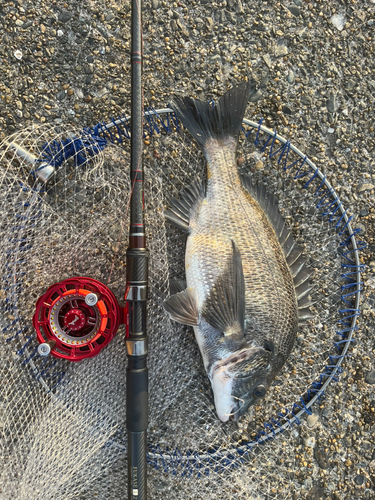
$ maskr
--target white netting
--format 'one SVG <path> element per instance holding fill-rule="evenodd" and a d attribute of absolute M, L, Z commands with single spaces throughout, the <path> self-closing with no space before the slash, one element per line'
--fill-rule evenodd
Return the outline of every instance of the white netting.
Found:
<path fill-rule="evenodd" d="M 125 381 L 126 357 L 123 327 L 115 338 L 97 357 L 72 364 L 60 359 L 39 357 L 32 322 L 36 299 L 51 285 L 69 277 L 88 276 L 107 284 L 121 303 L 125 282 L 125 258 L 128 230 L 127 210 L 129 199 L 129 145 L 109 146 L 86 162 L 77 165 L 74 156 L 56 169 L 56 173 L 45 186 L 31 174 L 32 166 L 9 144 L 13 142 L 39 159 L 44 143 L 62 144 L 75 132 L 44 128 L 32 128 L 19 133 L 0 146 L 1 269 L 0 404 L 1 457 L 0 498 L 25 500 L 118 499 L 126 497 L 126 474 Z M 294 350 L 264 401 L 238 422 L 222 424 L 216 416 L 210 386 L 192 330 L 170 321 L 161 305 L 169 293 L 169 278 L 184 278 L 184 235 L 164 222 L 163 211 L 171 197 L 196 178 L 205 176 L 203 155 L 196 149 L 189 136 L 180 131 L 169 134 L 153 134 L 144 154 L 147 243 L 150 253 L 150 296 L 148 314 L 150 390 L 149 449 L 149 489 L 151 499 L 225 498 L 251 499 L 292 498 L 293 490 L 301 488 L 296 466 L 304 468 L 305 477 L 318 475 L 317 468 L 301 465 L 293 450 L 304 434 L 304 425 L 290 430 L 268 443 L 246 447 L 263 430 L 271 432 L 264 424 L 273 421 L 286 422 L 281 413 L 284 408 L 291 410 L 314 381 L 318 381 L 334 351 L 335 332 L 340 315 L 341 238 L 317 207 L 316 189 L 303 189 L 306 179 L 296 181 L 275 162 L 262 155 L 252 142 L 242 137 L 239 150 L 240 170 L 267 184 L 280 200 L 280 206 L 299 243 L 305 244 L 308 261 L 313 273 L 314 320 L 299 332 Z M 87 157 L 93 151 L 87 143 Z"/>

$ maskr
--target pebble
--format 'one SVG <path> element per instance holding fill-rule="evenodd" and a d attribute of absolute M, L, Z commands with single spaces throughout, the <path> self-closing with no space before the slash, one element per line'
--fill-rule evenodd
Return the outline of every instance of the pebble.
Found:
<path fill-rule="evenodd" d="M 357 475 L 354 480 L 357 485 L 361 485 L 363 484 L 365 479 L 364 476 L 360 475 Z"/>
<path fill-rule="evenodd" d="M 313 484 L 313 481 L 311 476 L 310 476 L 305 479 L 304 484 L 306 487 L 307 488 L 312 488 Z"/>
<path fill-rule="evenodd" d="M 313 413 L 312 415 L 308 415 L 307 419 L 306 420 L 307 424 L 309 428 L 313 428 L 318 424 L 319 420 L 319 415 Z"/>
<path fill-rule="evenodd" d="M 56 95 L 56 98 L 61 101 L 65 99 L 66 98 L 66 94 L 65 90 L 63 90 L 59 91 Z"/>
<path fill-rule="evenodd" d="M 276 45 L 275 50 L 275 55 L 276 57 L 280 57 L 284 56 L 288 54 L 288 48 L 284 45 Z"/>
<path fill-rule="evenodd" d="M 305 446 L 312 448 L 314 448 L 316 444 L 316 438 L 314 436 L 310 436 L 305 439 Z"/>
<path fill-rule="evenodd" d="M 367 372 L 365 372 L 365 381 L 367 384 L 374 385 L 375 383 L 375 370 L 371 370 Z"/>
<path fill-rule="evenodd" d="M 221 56 L 220 54 L 217 54 L 213 55 L 210 59 L 210 63 L 213 64 L 217 62 L 221 62 Z"/>
<path fill-rule="evenodd" d="M 312 100 L 311 96 L 307 95 L 305 95 L 301 97 L 301 100 L 302 104 L 309 106 L 312 104 Z"/>
<path fill-rule="evenodd" d="M 324 488 L 315 485 L 308 493 L 306 497 L 306 500 L 318 500 L 322 498 L 323 498 L 325 491 L 324 493 Z"/>
<path fill-rule="evenodd" d="M 291 70 L 288 71 L 288 75 L 287 77 L 288 83 L 293 84 L 295 81 L 295 73 Z"/>
<path fill-rule="evenodd" d="M 263 59 L 268 67 L 269 68 L 273 67 L 272 66 L 272 63 L 271 58 L 269 54 L 265 54 L 264 56 L 263 54 Z"/>
<path fill-rule="evenodd" d="M 297 429 L 295 428 L 293 428 L 291 432 L 291 436 L 295 439 L 297 439 L 299 437 L 299 433 Z"/>
<path fill-rule="evenodd" d="M 284 105 L 283 107 L 282 105 L 282 112 L 285 114 L 292 115 L 293 113 L 293 111 L 288 106 Z"/>
<path fill-rule="evenodd" d="M 354 80 L 350 79 L 346 81 L 344 85 L 346 90 L 350 90 L 349 91 L 354 89 L 356 85 L 356 82 Z"/>
<path fill-rule="evenodd" d="M 366 191 L 371 190 L 375 188 L 375 185 L 371 183 L 362 183 L 364 184 L 360 184 L 357 188 L 357 192 L 360 193 L 362 193 Z"/>
<path fill-rule="evenodd" d="M 72 13 L 66 11 L 62 11 L 58 16 L 58 20 L 63 23 L 65 23 L 69 21 L 72 17 Z"/>
<path fill-rule="evenodd" d="M 338 102 L 335 94 L 331 94 L 329 98 L 326 103 L 326 106 L 329 112 L 331 113 L 335 113 L 339 107 L 340 106 L 339 102 Z"/>
<path fill-rule="evenodd" d="M 346 18 L 345 14 L 341 13 L 334 15 L 330 18 L 331 23 L 340 31 L 342 31 L 343 30 L 346 23 Z"/>
<path fill-rule="evenodd" d="M 330 461 L 328 456 L 324 449 L 317 448 L 316 450 L 315 448 L 314 456 L 318 464 L 321 469 L 328 469 L 330 466 Z"/>
<path fill-rule="evenodd" d="M 299 17 L 301 14 L 301 12 L 298 6 L 297 7 L 298 3 L 297 5 L 289 5 L 288 8 L 289 10 L 294 16 Z"/>
<path fill-rule="evenodd" d="M 170 26 L 173 31 L 178 31 L 179 29 L 179 27 L 176 21 L 177 20 L 172 19 L 170 22 Z"/>
<path fill-rule="evenodd" d="M 22 58 L 22 52 L 20 50 L 16 50 L 14 53 L 14 57 L 19 60 L 23 59 Z"/>
<path fill-rule="evenodd" d="M 152 0 L 152 9 L 154 10 L 158 9 L 159 5 L 159 1 L 157 0 Z"/>

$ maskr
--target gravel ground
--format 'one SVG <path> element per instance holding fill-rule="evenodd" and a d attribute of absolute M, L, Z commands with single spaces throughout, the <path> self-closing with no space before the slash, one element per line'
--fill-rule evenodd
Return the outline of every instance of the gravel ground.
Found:
<path fill-rule="evenodd" d="M 306 482 L 305 499 L 375 499 L 375 401 L 374 397 L 375 371 L 374 357 L 375 251 L 374 223 L 375 219 L 374 126 L 373 122 L 375 85 L 374 0 L 362 1 L 260 1 L 230 0 L 216 3 L 207 0 L 170 2 L 153 0 L 144 2 L 144 83 L 145 105 L 161 108 L 167 105 L 173 92 L 208 99 L 221 94 L 234 83 L 248 76 L 252 82 L 251 104 L 246 116 L 255 120 L 263 116 L 267 127 L 275 128 L 309 155 L 328 175 L 347 208 L 357 215 L 356 224 L 368 245 L 361 258 L 367 267 L 363 275 L 365 290 L 362 303 L 363 313 L 351 362 L 347 364 L 340 383 L 330 390 L 326 410 L 331 431 L 315 422 L 315 443 L 301 451 L 301 460 L 315 460 L 320 468 L 319 480 Z M 71 123 L 81 127 L 105 121 L 130 109 L 130 3 L 126 1 L 99 0 L 33 1 L 20 0 L 0 3 L 0 139 L 30 123 Z"/>

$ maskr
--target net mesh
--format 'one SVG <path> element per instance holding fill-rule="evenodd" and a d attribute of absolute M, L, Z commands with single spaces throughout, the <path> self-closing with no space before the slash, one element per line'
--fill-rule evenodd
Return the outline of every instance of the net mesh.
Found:
<path fill-rule="evenodd" d="M 1 270 L 2 274 L 0 356 L 0 447 L 2 467 L 0 471 L 0 495 L 2 499 L 117 499 L 126 497 L 126 433 L 125 382 L 126 356 L 123 327 L 98 357 L 73 363 L 60 359 L 39 357 L 32 322 L 36 300 L 53 284 L 73 276 L 89 276 L 108 285 L 121 303 L 125 282 L 125 257 L 128 233 L 129 175 L 129 142 L 94 149 L 91 140 L 81 142 L 79 148 L 61 157 L 71 139 L 82 132 L 43 127 L 21 131 L 3 142 L 0 149 Z M 287 162 L 271 159 L 259 140 L 241 134 L 238 157 L 240 171 L 267 185 L 280 201 L 280 208 L 297 241 L 304 246 L 308 265 L 312 271 L 314 317 L 309 324 L 299 330 L 294 350 L 263 401 L 238 422 L 221 423 L 216 416 L 210 385 L 191 329 L 170 321 L 161 304 L 169 295 L 170 278 L 184 278 L 184 235 L 164 222 L 163 212 L 170 200 L 198 176 L 205 178 L 205 162 L 202 154 L 183 130 L 168 132 L 162 129 L 147 136 L 144 156 L 147 241 L 150 255 L 148 318 L 150 390 L 149 447 L 149 496 L 154 499 L 223 498 L 232 499 L 289 499 L 302 488 L 307 477 L 318 477 L 319 471 L 311 459 L 312 448 L 296 454 L 306 433 L 305 421 L 295 427 L 293 416 L 330 376 L 335 359 L 342 357 L 333 342 L 347 341 L 336 325 L 353 310 L 352 296 L 342 299 L 342 267 L 349 244 L 341 245 L 346 236 L 334 227 L 335 213 L 325 201 L 324 190 L 316 191 L 320 184 L 306 183 L 301 162 L 297 176 L 291 154 Z M 22 157 L 22 150 L 56 165 L 56 172 L 45 185 L 37 177 L 41 162 L 32 165 Z M 276 436 L 282 424 L 286 432 Z"/>

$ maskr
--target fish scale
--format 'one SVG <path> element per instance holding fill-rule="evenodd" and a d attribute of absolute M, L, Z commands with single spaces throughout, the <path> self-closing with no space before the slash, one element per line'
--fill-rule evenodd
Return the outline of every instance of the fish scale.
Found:
<path fill-rule="evenodd" d="M 255 200 L 243 189 L 236 165 L 235 151 L 236 145 L 233 140 L 221 145 L 217 140 L 208 147 L 208 178 L 205 200 L 199 204 L 190 221 L 191 232 L 188 237 L 186 252 L 186 273 L 187 285 L 196 289 L 200 309 L 217 278 L 223 270 L 231 251 L 231 240 L 235 241 L 241 254 L 245 280 L 246 317 L 256 329 L 249 334 L 260 345 L 265 334 L 274 340 L 276 345 L 286 357 L 289 353 L 289 349 L 283 349 L 283 342 L 290 333 L 290 326 L 296 322 L 297 314 L 297 306 L 293 281 L 282 250 L 271 224 Z"/>
<path fill-rule="evenodd" d="M 181 193 L 181 198 L 171 200 L 171 208 L 165 212 L 167 219 L 188 234 L 186 245 L 185 260 L 187 288 L 168 298 L 164 303 L 165 309 L 175 321 L 193 326 L 195 335 L 212 388 L 217 414 L 224 423 L 229 419 L 237 420 L 250 406 L 263 397 L 286 360 L 294 344 L 299 315 L 304 320 L 309 318 L 308 274 L 303 268 L 302 250 L 292 239 L 278 210 L 276 201 L 262 186 L 254 187 L 249 179 L 239 175 L 236 160 L 238 138 L 250 88 L 248 84 L 240 84 L 221 97 L 215 107 L 196 99 L 186 98 L 176 100 L 172 106 L 178 117 L 200 146 L 207 160 L 207 184 L 195 181 Z"/>

